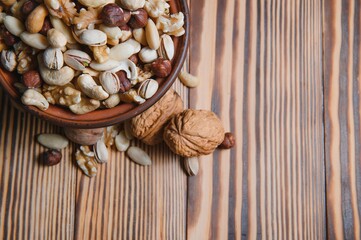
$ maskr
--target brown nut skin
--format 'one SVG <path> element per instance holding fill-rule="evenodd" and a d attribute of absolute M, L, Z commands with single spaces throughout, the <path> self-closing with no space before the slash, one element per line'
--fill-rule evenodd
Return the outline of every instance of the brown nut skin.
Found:
<path fill-rule="evenodd" d="M 20 40 L 20 39 L 12 34 L 7 30 L 4 28 L 2 29 L 1 30 L 1 36 L 4 41 L 5 44 L 10 47 L 14 45 L 14 44 Z"/>
<path fill-rule="evenodd" d="M 47 36 L 47 32 L 54 27 L 52 25 L 49 18 L 47 18 L 49 17 L 45 18 L 44 23 L 40 31 L 38 32 L 40 33 L 46 36 Z"/>
<path fill-rule="evenodd" d="M 130 58 L 129 56 L 129 60 L 131 61 L 136 65 L 138 65 L 139 61 L 139 58 L 137 54 L 133 54 Z"/>
<path fill-rule="evenodd" d="M 132 88 L 130 80 L 127 77 L 125 72 L 123 71 L 119 71 L 115 74 L 118 76 L 120 85 L 120 89 L 119 92 L 122 93 L 126 92 L 127 91 Z"/>
<path fill-rule="evenodd" d="M 53 166 L 59 164 L 62 158 L 62 153 L 60 151 L 52 149 L 49 150 L 43 153 L 43 161 L 44 165 L 51 166 Z"/>
<path fill-rule="evenodd" d="M 24 13 L 24 16 L 28 16 L 38 5 L 39 4 L 34 1 L 30 0 L 26 1 L 22 6 L 21 11 L 23 15 Z"/>
<path fill-rule="evenodd" d="M 169 73 L 170 75 L 172 69 L 171 62 L 168 60 L 162 59 L 164 58 L 159 58 L 151 64 L 151 69 L 154 74 L 158 77 L 163 78 L 169 76 Z"/>
<path fill-rule="evenodd" d="M 145 143 L 149 145 L 154 145 L 162 142 L 164 125 L 165 126 L 173 116 L 183 111 L 183 102 L 180 96 L 171 88 L 160 100 L 151 107 L 141 114 L 131 119 L 130 124 L 130 134 L 139 139 Z"/>
<path fill-rule="evenodd" d="M 225 133 L 223 142 L 218 146 L 218 148 L 223 149 L 229 149 L 233 147 L 234 146 L 236 141 L 235 142 L 235 138 L 234 135 L 230 132 L 226 132 L 228 133 Z"/>
<path fill-rule="evenodd" d="M 177 154 L 184 157 L 197 157 L 203 155 L 207 155 L 213 152 L 217 147 L 223 141 L 225 132 L 222 123 L 215 113 L 205 110 L 196 110 L 188 109 L 173 117 L 170 122 L 165 128 L 163 138 L 170 149 Z"/>
<path fill-rule="evenodd" d="M 30 70 L 22 75 L 22 81 L 24 85 L 28 88 L 36 88 L 41 86 L 42 85 L 42 81 L 39 72 L 38 72 L 34 70 Z"/>
<path fill-rule="evenodd" d="M 67 138 L 71 141 L 80 145 L 88 145 L 86 146 L 94 145 L 103 135 L 104 130 L 103 128 L 89 129 L 82 129 L 68 128 L 64 128 L 64 132 Z"/>
<path fill-rule="evenodd" d="M 118 5 L 114 3 L 111 3 L 104 6 L 101 13 L 101 20 L 102 18 L 104 24 L 110 27 L 123 26 L 127 24 L 127 19 L 129 22 L 129 13 L 125 13 L 123 9 L 118 6 Z"/>
<path fill-rule="evenodd" d="M 128 23 L 129 26 L 134 29 L 141 28 L 145 27 L 148 21 L 148 13 L 143 9 L 139 9 L 133 12 L 132 11 L 131 17 Z"/>

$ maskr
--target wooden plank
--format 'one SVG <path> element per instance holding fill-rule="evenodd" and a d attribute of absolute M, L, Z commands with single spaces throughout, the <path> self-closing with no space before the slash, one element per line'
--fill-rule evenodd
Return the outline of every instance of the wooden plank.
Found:
<path fill-rule="evenodd" d="M 191 32 L 195 33 L 190 42 L 190 71 L 202 79 L 201 85 L 190 92 L 190 107 L 195 108 L 211 109 L 220 116 L 226 128 L 235 133 L 237 141 L 236 147 L 230 151 L 216 151 L 214 154 L 200 158 L 200 175 L 188 180 L 188 222 L 187 235 L 189 239 L 239 239 L 243 238 L 282 239 L 326 239 L 325 201 L 323 141 L 322 42 L 322 1 L 293 1 L 275 0 L 245 1 L 218 1 L 191 1 Z"/>
<path fill-rule="evenodd" d="M 39 162 L 39 154 L 45 150 L 45 149 L 35 142 L 35 135 L 45 132 L 48 133 L 59 133 L 61 129 L 41 121 L 27 114 L 20 112 L 13 107 L 9 99 L 4 93 L 2 88 L 0 88 L 0 179 L 0 233 L 1 239 L 72 239 L 74 234 L 74 218 L 76 169 L 73 165 L 72 156 L 72 146 L 62 151 L 63 157 L 63 161 L 58 165 L 50 168 L 42 166 Z"/>
<path fill-rule="evenodd" d="M 360 201 L 361 197 L 360 146 L 361 129 L 360 124 L 361 113 L 360 108 L 361 104 L 360 99 L 361 82 L 360 77 L 361 69 L 360 30 L 361 16 L 359 12 L 360 8 L 360 1 L 353 0 L 347 1 L 333 0 L 324 3 L 324 61 L 325 83 L 325 121 L 326 145 L 327 201 L 328 235 L 330 239 L 360 239 Z"/>

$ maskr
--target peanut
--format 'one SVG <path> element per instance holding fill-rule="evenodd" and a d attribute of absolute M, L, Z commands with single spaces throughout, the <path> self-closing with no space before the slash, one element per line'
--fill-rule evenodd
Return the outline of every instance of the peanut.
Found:
<path fill-rule="evenodd" d="M 32 11 L 27 18 L 26 23 L 26 28 L 28 32 L 33 33 L 37 33 L 41 30 L 45 20 L 48 14 L 48 11 L 44 4 L 41 4 Z"/>

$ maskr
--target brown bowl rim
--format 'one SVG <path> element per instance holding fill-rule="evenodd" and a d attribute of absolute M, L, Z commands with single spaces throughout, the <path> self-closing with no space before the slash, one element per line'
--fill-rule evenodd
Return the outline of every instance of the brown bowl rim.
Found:
<path fill-rule="evenodd" d="M 171 73 L 164 81 L 161 88 L 157 92 L 151 99 L 146 100 L 146 102 L 133 108 L 126 112 L 114 116 L 110 118 L 91 120 L 81 120 L 65 118 L 60 118 L 54 115 L 38 109 L 32 106 L 27 106 L 21 103 L 18 93 L 14 91 L 14 87 L 7 83 L 4 73 L 1 68 L 0 75 L 0 82 L 12 99 L 26 111 L 36 116 L 41 119 L 45 120 L 62 127 L 81 128 L 85 129 L 90 128 L 99 128 L 108 126 L 123 122 L 145 111 L 159 100 L 169 89 L 175 81 L 179 73 L 182 68 L 187 55 L 187 51 L 189 43 L 189 8 L 186 0 L 175 0 L 179 3 L 180 10 L 184 15 L 184 25 L 185 33 L 182 37 L 184 43 L 181 47 L 179 44 L 178 48 L 181 48 L 180 54 L 174 63 L 176 67 L 172 69 Z M 133 105 L 129 104 L 129 108 Z"/>

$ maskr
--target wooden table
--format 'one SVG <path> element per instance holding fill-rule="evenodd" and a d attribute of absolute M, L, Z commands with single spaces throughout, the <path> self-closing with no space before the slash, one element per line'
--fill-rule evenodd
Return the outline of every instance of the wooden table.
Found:
<path fill-rule="evenodd" d="M 360 0 L 291 0 L 220 0 L 216 1 L 192 0 L 190 4 L 192 22 L 189 55 L 187 68 L 202 79 L 200 87 L 189 91 L 178 82 L 173 86 L 185 99 L 185 106 L 201 109 L 211 109 L 220 116 L 226 129 L 236 134 L 237 146 L 230 151 L 219 151 L 201 158 L 199 176 L 187 178 L 181 167 L 181 158 L 174 155 L 163 145 L 151 148 L 135 142 L 149 152 L 153 160 L 152 167 L 141 167 L 128 160 L 123 154 L 112 150 L 110 163 L 101 166 L 97 177 L 89 179 L 75 166 L 73 154 L 75 145 L 63 150 L 64 160 L 56 167 L 44 167 L 38 163 L 38 154 L 45 150 L 34 141 L 34 135 L 41 133 L 61 132 L 60 128 L 41 121 L 12 107 L 7 96 L 0 90 L 0 239 L 7 239 L 251 239 L 344 239 L 360 239 L 361 181 L 361 96 L 361 48 L 360 44 L 361 4 Z"/>

